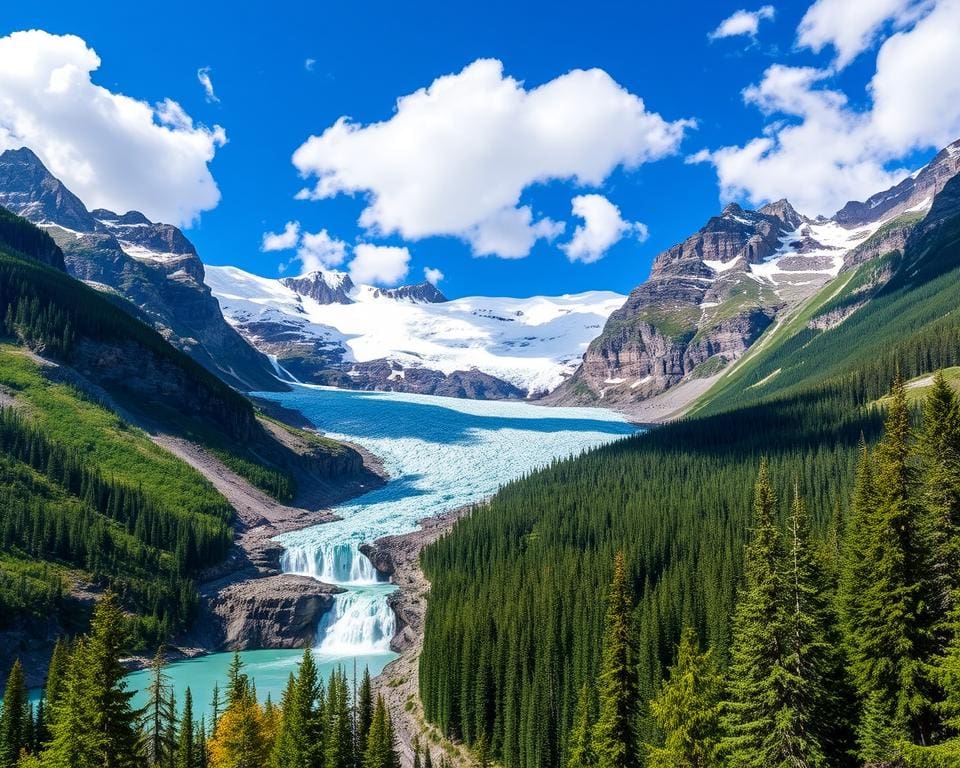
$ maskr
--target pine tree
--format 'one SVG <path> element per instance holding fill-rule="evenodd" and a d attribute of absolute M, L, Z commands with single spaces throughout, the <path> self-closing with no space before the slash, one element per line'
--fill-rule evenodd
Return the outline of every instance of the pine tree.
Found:
<path fill-rule="evenodd" d="M 625 559 L 622 552 L 617 552 L 614 563 L 614 574 L 608 597 L 605 629 L 603 639 L 603 659 L 599 682 L 599 716 L 592 733 L 592 743 L 598 768 L 631 768 L 638 765 L 639 757 L 635 728 L 637 713 L 637 702 L 633 651 L 630 634 L 630 618 L 633 606 L 628 585 Z"/>
<path fill-rule="evenodd" d="M 395 749 L 393 727 L 382 697 L 378 695 L 367 740 L 363 764 L 364 768 L 399 768 L 399 757 Z"/>
<path fill-rule="evenodd" d="M 0 714 L 0 768 L 15 768 L 19 759 L 21 750 L 28 750 L 32 747 L 31 718 L 23 670 L 19 658 L 14 663 L 7 679 L 3 700 L 3 708 Z"/>
<path fill-rule="evenodd" d="M 195 731 L 193 717 L 192 698 L 191 689 L 187 687 L 184 694 L 184 702 L 180 722 L 179 736 L 176 753 L 176 768 L 196 768 L 197 757 L 195 752 L 196 744 Z"/>
<path fill-rule="evenodd" d="M 70 645 L 64 638 L 58 638 L 54 646 L 48 669 L 47 678 L 44 691 L 44 697 L 47 711 L 51 712 L 55 710 L 58 698 L 62 690 L 64 678 L 70 654 Z"/>
<path fill-rule="evenodd" d="M 433 763 L 432 755 L 429 746 L 424 750 L 424 755 L 423 768 L 434 768 Z"/>
<path fill-rule="evenodd" d="M 148 700 L 144 710 L 144 716 L 142 729 L 146 756 L 149 764 L 155 768 L 165 768 L 175 748 L 175 743 L 170 740 L 171 723 L 175 720 L 176 714 L 170 702 L 171 689 L 168 676 L 164 672 L 165 663 L 162 647 L 158 647 L 150 668 L 150 680 L 147 688 Z"/>
<path fill-rule="evenodd" d="M 788 587 L 782 571 L 785 555 L 782 539 L 776 521 L 776 500 L 770 483 L 768 465 L 765 458 L 761 463 L 755 490 L 753 536 L 745 551 L 744 578 L 733 620 L 733 643 L 728 686 L 729 694 L 724 721 L 726 735 L 722 747 L 732 768 L 775 768 L 784 764 L 791 751 L 784 741 L 780 719 L 788 705 L 783 696 L 788 673 L 786 645 L 787 617 L 782 601 Z"/>
<path fill-rule="evenodd" d="M 241 700 L 247 697 L 250 692 L 250 682 L 247 675 L 242 672 L 243 666 L 239 651 L 235 651 L 228 671 L 227 698 L 226 703 L 228 707 Z"/>
<path fill-rule="evenodd" d="M 372 684 L 369 669 L 365 667 L 356 703 L 356 722 L 358 753 L 363 754 L 373 715 L 373 707 Z"/>
<path fill-rule="evenodd" d="M 211 726 L 211 736 L 215 734 L 217 725 L 221 712 L 221 705 L 219 685 L 215 683 L 212 691 L 211 710 L 212 715 Z"/>
<path fill-rule="evenodd" d="M 870 471 L 861 470 L 852 520 L 857 523 L 848 530 L 845 596 L 842 601 L 850 676 L 864 706 L 857 732 L 860 758 L 868 763 L 884 764 L 898 761 L 903 743 L 928 743 L 929 705 L 925 695 L 924 644 L 928 641 L 930 617 L 922 611 L 923 556 L 917 549 L 921 538 L 919 506 L 916 502 L 914 472 L 910 459 L 910 423 L 905 386 L 898 375 L 890 398 L 883 438 L 875 450 Z"/>
<path fill-rule="evenodd" d="M 143 768 L 136 725 L 138 716 L 129 703 L 134 693 L 127 690 L 124 680 L 127 671 L 120 662 L 121 652 L 128 636 L 128 625 L 115 596 L 109 593 L 97 603 L 92 617 L 90 634 L 76 642 L 67 665 L 51 728 L 51 740 L 41 757 L 43 768 Z"/>
<path fill-rule="evenodd" d="M 592 747 L 591 734 L 593 726 L 593 697 L 590 685 L 585 683 L 581 689 L 574 718 L 573 728 L 569 737 L 567 768 L 589 768 L 595 765 L 596 761 Z"/>
<path fill-rule="evenodd" d="M 355 748 L 350 709 L 348 685 L 346 677 L 342 670 L 337 669 L 331 672 L 327 690 L 327 702 L 325 706 L 324 746 L 324 768 L 351 768 L 354 762 Z"/>
<path fill-rule="evenodd" d="M 710 651 L 700 652 L 694 629 L 688 626 L 682 633 L 675 665 L 668 671 L 668 678 L 651 704 L 651 710 L 659 731 L 664 734 L 663 745 L 648 745 L 647 768 L 713 768 L 720 765 L 718 755 L 723 679 L 714 662 Z"/>

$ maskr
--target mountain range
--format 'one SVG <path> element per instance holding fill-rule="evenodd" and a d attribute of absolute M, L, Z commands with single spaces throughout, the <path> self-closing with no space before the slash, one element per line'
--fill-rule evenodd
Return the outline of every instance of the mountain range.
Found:
<path fill-rule="evenodd" d="M 246 390 L 283 388 L 283 380 L 361 389 L 391 390 L 472 398 L 541 398 L 546 404 L 605 404 L 656 419 L 678 413 L 736 368 L 756 341 L 785 323 L 839 277 L 904 245 L 948 180 L 960 172 L 960 140 L 941 150 L 931 162 L 893 187 L 860 202 L 850 201 L 832 217 L 807 218 L 784 199 L 751 211 L 733 203 L 687 238 L 656 256 L 649 277 L 626 296 L 604 290 L 573 295 L 525 298 L 467 297 L 450 301 L 431 283 L 385 288 L 354 284 L 349 274 L 329 269 L 273 280 L 232 267 L 204 266 L 191 242 L 174 226 L 149 221 L 142 213 L 89 210 L 26 148 L 0 154 L 0 204 L 45 229 L 62 249 L 68 273 L 126 302 L 122 304 L 231 385 Z M 854 308 L 807 320 L 824 328 L 843 322 Z"/>

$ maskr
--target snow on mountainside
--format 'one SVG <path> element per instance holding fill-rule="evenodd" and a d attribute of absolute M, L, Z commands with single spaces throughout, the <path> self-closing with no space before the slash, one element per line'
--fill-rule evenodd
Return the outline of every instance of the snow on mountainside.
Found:
<path fill-rule="evenodd" d="M 589 342 L 598 334 L 607 318 L 626 298 L 622 295 L 602 290 L 558 297 L 506 298 L 470 297 L 448 301 L 431 286 L 412 286 L 386 290 L 352 283 L 340 272 L 312 273 L 299 278 L 279 280 L 260 277 L 232 267 L 206 266 L 206 279 L 227 318 L 254 346 L 276 357 L 279 364 L 300 380 L 351 387 L 414 391 L 475 397 L 531 396 L 552 390 L 576 369 Z"/>

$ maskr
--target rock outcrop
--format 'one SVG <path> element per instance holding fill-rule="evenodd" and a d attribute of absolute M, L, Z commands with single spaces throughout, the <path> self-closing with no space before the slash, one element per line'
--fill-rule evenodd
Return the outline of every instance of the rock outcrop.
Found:
<path fill-rule="evenodd" d="M 333 604 L 335 594 L 344 591 L 338 587 L 321 583 L 308 577 L 289 574 L 279 574 L 228 586 L 209 599 L 202 601 L 202 610 L 196 624 L 205 628 L 204 647 L 215 650 L 246 650 L 266 648 L 300 648 L 314 643 L 320 620 Z"/>

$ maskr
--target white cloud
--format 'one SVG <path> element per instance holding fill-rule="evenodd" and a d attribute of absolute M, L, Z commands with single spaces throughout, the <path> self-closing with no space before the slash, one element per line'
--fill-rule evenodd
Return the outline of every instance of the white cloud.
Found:
<path fill-rule="evenodd" d="M 834 66 L 839 69 L 845 67 L 862 52 L 877 42 L 885 25 L 890 22 L 895 29 L 900 29 L 912 23 L 933 6 L 932 0 L 817 0 L 806 12 L 798 27 L 797 40 L 799 45 L 819 52 L 829 45 L 834 47 L 836 54 Z"/>
<path fill-rule="evenodd" d="M 538 238 L 557 234 L 558 224 L 535 218 L 519 198 L 528 187 L 558 179 L 596 187 L 618 166 L 632 168 L 675 152 L 691 120 L 668 121 L 646 110 L 643 100 L 621 87 L 602 70 L 574 70 L 529 91 L 522 83 L 504 75 L 500 61 L 480 59 L 456 74 L 439 77 L 428 87 L 399 99 L 393 117 L 380 123 L 359 125 L 344 117 L 318 136 L 312 136 L 293 154 L 293 162 L 304 177 L 317 177 L 316 185 L 299 193 L 300 198 L 320 199 L 359 192 L 369 195 L 359 224 L 377 234 L 397 233 L 410 240 L 437 235 L 453 235 L 469 241 L 477 252 L 509 257 L 525 256 Z"/>
<path fill-rule="evenodd" d="M 689 160 L 712 162 L 716 167 L 724 200 L 745 197 L 754 204 L 785 197 L 807 214 L 831 214 L 849 200 L 865 198 L 901 180 L 908 172 L 899 163 L 917 149 L 939 148 L 960 136 L 960 82 L 955 73 L 960 71 L 960 0 L 940 0 L 932 11 L 911 28 L 892 35 L 880 46 L 875 73 L 868 87 L 872 102 L 865 110 L 852 107 L 844 93 L 824 85 L 832 71 L 806 67 L 770 66 L 759 84 L 744 90 L 744 101 L 760 108 L 770 118 L 764 134 L 742 145 L 697 153 Z"/>
<path fill-rule="evenodd" d="M 263 233 L 262 239 L 261 250 L 267 252 L 273 251 L 288 250 L 294 248 L 298 242 L 300 229 L 299 221 L 288 221 L 285 225 L 284 229 L 281 233 L 267 232 Z"/>
<path fill-rule="evenodd" d="M 757 34 L 761 20 L 772 20 L 775 16 L 775 8 L 770 5 L 765 5 L 755 11 L 738 10 L 721 22 L 715 30 L 708 35 L 711 40 L 745 35 L 753 37 Z"/>
<path fill-rule="evenodd" d="M 304 64 L 306 70 L 311 72 L 315 70 L 316 60 L 312 58 L 306 58 Z"/>
<path fill-rule="evenodd" d="M 639 222 L 631 223 L 623 219 L 619 208 L 602 195 L 596 194 L 578 195 L 572 199 L 572 210 L 574 215 L 584 220 L 583 224 L 577 226 L 570 241 L 560 246 L 570 261 L 594 262 L 603 257 L 607 250 L 624 237 L 632 234 L 642 242 L 650 235 L 647 226 Z"/>
<path fill-rule="evenodd" d="M 301 263 L 305 272 L 327 269 L 339 266 L 345 261 L 347 244 L 343 241 L 331 237 L 325 228 L 316 233 L 303 232 L 297 252 L 297 258 Z"/>
<path fill-rule="evenodd" d="M 59 36 L 36 30 L 0 37 L 0 150 L 29 146 L 52 172 L 92 208 L 102 207 L 122 212 L 136 208 L 152 218 L 178 224 L 191 224 L 202 211 L 213 209 L 221 196 L 208 167 L 218 147 L 227 142 L 223 128 L 196 125 L 177 103 L 169 100 L 153 105 L 106 89 L 91 82 L 91 74 L 101 65 L 98 56 L 81 38 L 70 35 Z"/>
<path fill-rule="evenodd" d="M 354 283 L 367 284 L 394 285 L 403 279 L 408 273 L 409 269 L 410 253 L 406 247 L 382 246 L 365 243 L 360 243 L 354 247 L 354 256 L 349 266 L 349 273 Z"/>
<path fill-rule="evenodd" d="M 445 278 L 444 273 L 439 269 L 435 268 L 425 267 L 423 271 L 426 281 L 435 286 Z"/>
<path fill-rule="evenodd" d="M 216 96 L 212 80 L 210 76 L 211 68 L 207 66 L 200 68 L 197 72 L 197 78 L 204 90 L 207 101 L 213 103 L 219 103 L 220 99 Z"/>

